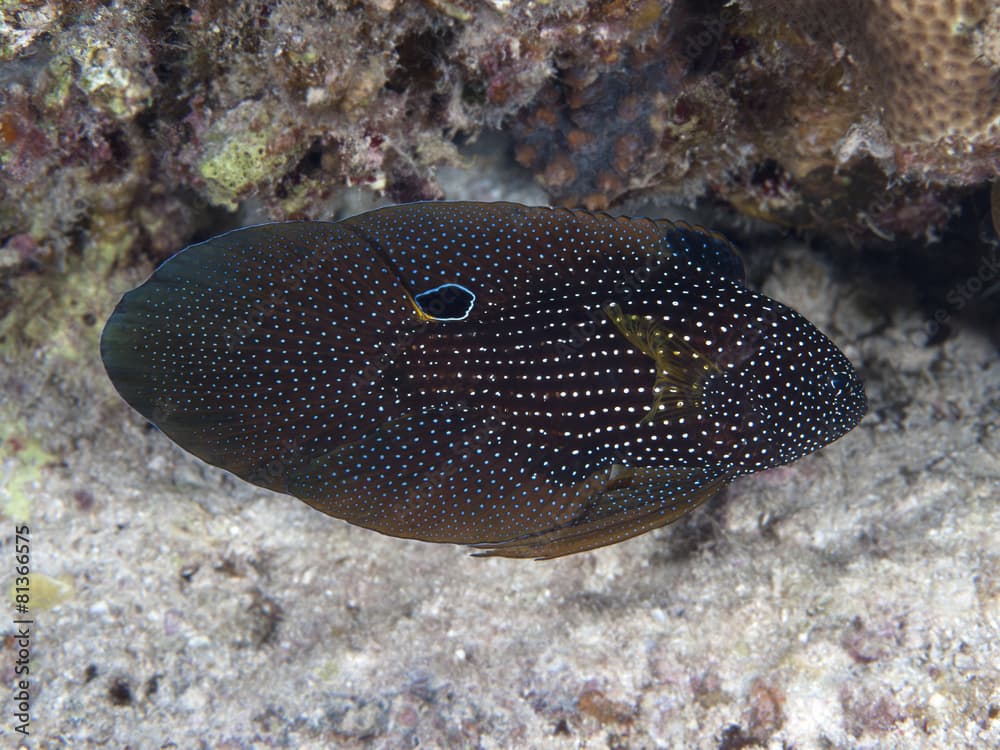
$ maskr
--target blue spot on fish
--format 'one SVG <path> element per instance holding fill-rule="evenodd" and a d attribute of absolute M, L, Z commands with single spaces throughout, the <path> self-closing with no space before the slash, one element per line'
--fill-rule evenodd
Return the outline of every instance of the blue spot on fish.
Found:
<path fill-rule="evenodd" d="M 864 389 L 851 363 L 829 339 L 797 312 L 748 288 L 741 258 L 722 235 L 681 223 L 500 203 L 417 203 L 380 209 L 338 222 L 287 222 L 240 229 L 188 247 L 162 264 L 145 283 L 124 296 L 103 330 L 101 350 L 106 370 L 124 399 L 186 450 L 257 485 L 294 495 L 327 514 L 394 536 L 475 545 L 482 553 L 518 557 L 554 557 L 618 542 L 674 521 L 740 476 L 788 463 L 835 440 L 855 426 L 867 410 Z"/>

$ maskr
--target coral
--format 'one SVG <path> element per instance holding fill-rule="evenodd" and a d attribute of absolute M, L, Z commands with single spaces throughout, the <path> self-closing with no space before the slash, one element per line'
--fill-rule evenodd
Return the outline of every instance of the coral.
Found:
<path fill-rule="evenodd" d="M 993 175 L 1000 155 L 998 71 L 988 56 L 1000 33 L 987 2 L 905 4 L 803 0 L 791 3 L 744 2 L 740 8 L 682 3 L 656 20 L 655 33 L 635 49 L 626 47 L 616 65 L 560 65 L 553 80 L 515 120 L 516 158 L 532 169 L 558 202 L 601 208 L 635 191 L 669 193 L 688 199 L 711 192 L 747 214 L 802 228 L 837 228 L 889 239 L 902 235 L 933 235 L 951 217 L 955 186 L 973 185 Z"/>
<path fill-rule="evenodd" d="M 40 0 L 0 0 L 0 61 L 12 60 L 31 50 L 32 46 L 40 36 L 51 33 L 60 27 L 61 17 L 69 9 L 66 3 Z M 92 6 L 93 2 L 82 2 L 81 6 Z"/>
<path fill-rule="evenodd" d="M 113 9 L 101 8 L 93 16 L 92 23 L 80 27 L 65 40 L 65 52 L 75 65 L 75 84 L 86 96 L 91 106 L 118 119 L 130 119 L 152 105 L 152 92 L 155 80 L 151 70 L 151 56 L 148 42 L 141 35 L 132 9 L 126 5 Z"/>
<path fill-rule="evenodd" d="M 249 100 L 226 112 L 203 136 L 199 161 L 196 166 L 199 175 L 204 178 L 204 190 L 207 198 L 213 203 L 233 209 L 237 207 L 239 199 L 284 173 L 284 169 L 297 157 L 302 145 L 287 141 L 282 145 L 281 132 L 275 132 L 269 110 L 259 102 Z"/>
<path fill-rule="evenodd" d="M 833 22 L 825 26 L 827 34 L 836 32 L 851 54 L 856 56 L 865 81 L 873 88 L 873 101 L 884 110 L 883 120 L 890 135 L 899 144 L 932 143 L 951 138 L 967 141 L 1000 134 L 1000 68 L 988 59 L 989 50 L 998 43 L 995 5 L 988 0 L 968 0 L 961 2 L 942 2 L 936 0 L 856 0 L 835 16 L 830 5 L 821 17 Z"/>
<path fill-rule="evenodd" d="M 79 322 L 105 293 L 100 290 L 110 270 L 142 244 L 159 249 L 161 241 L 174 248 L 191 229 L 180 198 L 154 182 L 154 144 L 140 118 L 152 107 L 156 81 L 152 65 L 154 46 L 144 31 L 146 16 L 132 5 L 105 7 L 94 4 L 47 4 L 51 16 L 71 26 L 47 39 L 53 29 L 43 29 L 29 54 L 6 65 L 7 86 L 0 104 L 0 159 L 4 167 L 0 185 L 0 281 L 12 292 L 0 298 L 0 352 L 9 357 L 22 345 L 30 348 L 45 340 L 74 359 L 87 338 L 71 335 L 65 321 Z"/>
<path fill-rule="evenodd" d="M 851 59 L 860 93 L 861 112 L 854 115 L 859 125 L 863 116 L 880 123 L 885 130 L 875 138 L 875 146 L 891 157 L 887 167 L 909 179 L 954 184 L 968 184 L 982 181 L 994 175 L 1000 154 L 1000 67 L 995 56 L 1000 43 L 1000 14 L 991 0 L 966 0 L 959 2 L 884 0 L 844 0 L 830 4 L 816 0 L 798 0 L 781 6 L 781 14 L 822 42 L 840 46 Z"/>
<path fill-rule="evenodd" d="M 605 58 L 618 63 L 609 71 L 597 73 L 583 64 L 563 70 L 556 81 L 545 87 L 530 107 L 521 112 L 512 130 L 518 142 L 515 156 L 522 165 L 537 171 L 546 187 L 564 203 L 602 210 L 630 187 L 642 184 L 665 168 L 668 152 L 662 145 L 671 125 L 674 93 L 680 77 L 673 48 L 659 17 L 653 16 L 642 46 L 627 50 L 616 49 Z"/>

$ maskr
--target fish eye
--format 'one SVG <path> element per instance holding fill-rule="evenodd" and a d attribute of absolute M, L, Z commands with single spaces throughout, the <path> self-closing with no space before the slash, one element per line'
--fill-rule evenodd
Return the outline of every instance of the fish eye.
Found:
<path fill-rule="evenodd" d="M 830 388 L 838 395 L 847 387 L 850 381 L 850 375 L 844 372 L 832 371 L 827 375 L 827 382 Z"/>

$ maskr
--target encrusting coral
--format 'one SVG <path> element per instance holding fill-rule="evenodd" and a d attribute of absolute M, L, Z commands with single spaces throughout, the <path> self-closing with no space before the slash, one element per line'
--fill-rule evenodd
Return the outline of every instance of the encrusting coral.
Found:
<path fill-rule="evenodd" d="M 1000 9 L 988 0 L 852 0 L 840 4 L 798 0 L 784 6 L 790 22 L 803 25 L 820 40 L 842 44 L 853 59 L 868 116 L 884 128 L 881 147 L 894 151 L 896 167 L 909 177 L 961 184 L 973 183 L 991 177 L 995 172 L 997 145 L 1000 141 L 1000 62 L 994 53 L 1000 43 Z"/>

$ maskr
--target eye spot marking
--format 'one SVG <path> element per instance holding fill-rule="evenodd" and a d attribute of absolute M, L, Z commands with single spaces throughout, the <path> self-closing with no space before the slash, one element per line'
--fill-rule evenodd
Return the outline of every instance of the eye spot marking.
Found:
<path fill-rule="evenodd" d="M 473 308 L 477 297 L 472 291 L 459 284 L 447 283 L 415 295 L 414 300 L 421 313 L 433 320 L 444 321 L 455 321 L 467 319 Z"/>

